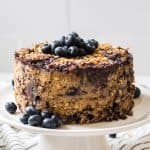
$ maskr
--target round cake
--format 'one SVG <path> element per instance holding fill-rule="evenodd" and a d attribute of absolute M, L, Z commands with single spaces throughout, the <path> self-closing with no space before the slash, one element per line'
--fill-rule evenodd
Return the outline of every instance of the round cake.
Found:
<path fill-rule="evenodd" d="M 47 109 L 55 114 L 59 115 L 65 124 L 72 123 L 92 123 L 102 121 L 110 121 L 120 119 L 125 119 L 127 116 L 132 114 L 132 109 L 134 105 L 133 99 L 135 88 L 134 83 L 133 60 L 132 55 L 127 51 L 129 50 L 119 47 L 115 47 L 108 44 L 99 44 L 93 53 L 81 56 L 71 57 L 62 57 L 57 55 L 44 53 L 43 54 L 42 49 L 46 43 L 40 43 L 35 45 L 31 48 L 23 48 L 15 52 L 14 80 L 15 85 L 14 88 L 16 101 L 19 108 L 23 113 L 27 106 L 31 105 L 41 111 Z"/>

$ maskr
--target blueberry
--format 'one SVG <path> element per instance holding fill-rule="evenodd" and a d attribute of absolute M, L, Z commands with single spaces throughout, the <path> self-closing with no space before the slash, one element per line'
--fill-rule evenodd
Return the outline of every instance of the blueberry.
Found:
<path fill-rule="evenodd" d="M 68 55 L 68 50 L 67 52 L 68 47 L 66 46 L 62 46 L 64 47 L 56 47 L 55 50 L 55 55 L 57 55 L 63 57 L 67 57 Z"/>
<path fill-rule="evenodd" d="M 11 83 L 14 88 L 14 80 L 12 79 Z"/>
<path fill-rule="evenodd" d="M 50 118 L 45 118 L 42 123 L 42 127 L 47 128 L 54 129 L 60 126 L 61 124 L 60 118 L 58 116 L 54 115 Z"/>
<path fill-rule="evenodd" d="M 36 109 L 36 108 L 32 106 L 28 106 L 28 108 L 27 106 L 25 110 L 27 115 L 31 116 L 32 115 L 37 115 L 41 113 Z"/>
<path fill-rule="evenodd" d="M 56 127 L 57 127 L 61 126 L 62 122 L 61 118 L 57 115 L 52 115 L 51 119 L 52 117 L 53 121 L 54 119 L 56 123 Z"/>
<path fill-rule="evenodd" d="M 63 43 L 61 41 L 55 40 L 54 42 L 53 40 L 52 47 L 52 52 L 54 52 L 55 48 L 58 47 L 63 46 Z"/>
<path fill-rule="evenodd" d="M 60 38 L 60 42 L 62 46 L 63 45 L 64 47 L 65 43 L 65 36 L 63 36 Z"/>
<path fill-rule="evenodd" d="M 94 44 L 90 42 L 87 42 L 86 45 L 86 52 L 89 54 L 93 53 L 96 48 Z"/>
<path fill-rule="evenodd" d="M 74 36 L 75 37 L 79 37 L 79 35 L 75 32 L 71 32 L 73 33 L 68 34 Z"/>
<path fill-rule="evenodd" d="M 16 112 L 17 108 L 16 104 L 12 102 L 7 102 L 5 105 L 5 107 L 6 111 L 12 114 L 14 114 Z"/>
<path fill-rule="evenodd" d="M 95 46 L 95 48 L 97 48 L 99 43 L 95 40 L 93 39 L 87 41 Z"/>
<path fill-rule="evenodd" d="M 32 126 L 40 126 L 42 122 L 42 117 L 39 115 L 33 115 L 31 116 L 30 116 L 28 120 L 28 124 Z"/>
<path fill-rule="evenodd" d="M 79 51 L 79 56 L 83 56 L 87 54 L 86 53 L 85 49 L 80 48 Z"/>
<path fill-rule="evenodd" d="M 109 134 L 109 137 L 114 138 L 118 137 L 117 136 L 117 134 L 115 133 L 111 134 Z"/>
<path fill-rule="evenodd" d="M 141 95 L 141 91 L 140 88 L 137 87 L 135 88 L 134 99 L 139 97 Z"/>
<path fill-rule="evenodd" d="M 65 45 L 70 46 L 74 45 L 75 43 L 75 37 L 73 35 L 69 35 L 65 37 Z"/>
<path fill-rule="evenodd" d="M 70 55 L 71 56 L 78 56 L 79 54 L 79 48 L 76 46 L 72 46 L 68 48 L 68 52 Z"/>
<path fill-rule="evenodd" d="M 28 120 L 29 116 L 30 115 L 24 114 L 20 117 L 20 121 L 24 124 L 28 124 Z"/>
<path fill-rule="evenodd" d="M 45 110 L 41 113 L 42 119 L 49 118 L 52 116 L 52 113 L 47 110 Z"/>
<path fill-rule="evenodd" d="M 41 49 L 43 53 L 50 54 L 52 51 L 51 52 L 52 48 L 51 44 L 45 44 L 43 48 Z"/>
<path fill-rule="evenodd" d="M 79 47 L 80 48 L 86 48 L 86 44 L 84 40 L 82 38 L 78 37 L 76 37 L 75 40 L 75 45 Z"/>

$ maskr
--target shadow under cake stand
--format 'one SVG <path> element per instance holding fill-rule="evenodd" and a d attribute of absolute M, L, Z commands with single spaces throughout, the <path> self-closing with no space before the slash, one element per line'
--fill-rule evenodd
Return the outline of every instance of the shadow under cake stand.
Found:
<path fill-rule="evenodd" d="M 129 116 L 126 120 L 122 120 L 109 122 L 103 122 L 85 125 L 65 125 L 58 129 L 47 129 L 38 127 L 34 127 L 26 125 L 23 125 L 19 120 L 19 115 L 11 115 L 7 113 L 4 109 L 4 107 L 5 103 L 9 100 L 14 100 L 12 89 L 10 85 L 8 85 L 0 91 L 0 93 L 2 93 L 0 97 L 1 104 L 0 109 L 0 120 L 17 128 L 25 130 L 30 132 L 37 133 L 40 135 L 39 143 L 37 149 L 42 150 L 108 150 L 110 149 L 109 144 L 108 144 L 106 139 L 106 135 L 113 133 L 119 133 L 117 132 L 127 131 L 134 128 L 139 127 L 146 124 L 146 123 L 150 122 L 150 90 L 145 87 L 141 87 L 139 86 L 142 92 L 141 98 L 135 99 L 135 106 L 133 110 L 133 116 Z"/>

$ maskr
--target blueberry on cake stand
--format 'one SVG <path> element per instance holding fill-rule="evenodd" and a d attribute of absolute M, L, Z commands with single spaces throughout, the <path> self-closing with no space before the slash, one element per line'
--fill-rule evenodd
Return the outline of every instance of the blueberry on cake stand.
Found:
<path fill-rule="evenodd" d="M 127 131 L 134 128 L 139 127 L 147 123 L 149 123 L 150 119 L 150 108 L 149 110 L 150 103 L 149 98 L 150 100 L 150 90 L 146 87 L 148 86 L 139 86 L 142 92 L 142 94 L 139 99 L 135 99 L 135 106 L 133 109 L 133 116 L 128 117 L 127 119 L 123 120 L 108 122 L 104 122 L 82 125 L 65 125 L 58 129 L 48 129 L 36 127 L 34 127 L 27 125 L 23 125 L 19 120 L 19 115 L 11 115 L 4 110 L 4 106 L 6 102 L 9 99 L 14 99 L 12 89 L 8 83 L 8 86 L 0 90 L 1 95 L 0 96 L 1 103 L 0 108 L 0 120 L 3 122 L 10 124 L 10 125 L 20 129 L 39 134 L 40 136 L 39 144 L 37 149 L 42 150 L 40 149 L 49 150 L 82 150 L 99 150 L 101 149 L 106 150 L 110 149 L 106 139 L 106 135 L 113 133 L 124 132 L 122 131 Z"/>

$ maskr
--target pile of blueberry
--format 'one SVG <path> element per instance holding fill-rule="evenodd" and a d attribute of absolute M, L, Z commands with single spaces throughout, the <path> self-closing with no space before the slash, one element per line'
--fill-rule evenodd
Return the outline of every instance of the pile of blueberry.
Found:
<path fill-rule="evenodd" d="M 47 110 L 45 110 L 41 112 L 36 109 L 32 106 L 27 106 L 29 107 L 26 107 L 25 113 L 20 116 L 20 120 L 23 124 L 27 124 L 31 126 L 37 126 L 45 128 L 53 129 L 57 128 L 61 126 L 62 122 L 59 116 L 57 115 L 52 114 L 52 113 Z M 11 102 L 7 102 L 5 105 L 5 108 L 9 113 L 14 114 L 16 112 L 17 108 L 18 107 L 14 104 L 16 103 Z"/>
<path fill-rule="evenodd" d="M 51 44 L 45 44 L 43 48 L 42 47 L 42 52 L 48 54 L 53 54 L 61 57 L 65 57 L 69 58 L 78 56 L 82 56 L 93 53 L 94 51 L 98 46 L 98 42 L 96 40 L 92 39 L 85 41 L 75 32 L 73 32 L 65 36 L 63 36 L 59 39 L 61 40 L 57 40 L 53 41 Z"/>

